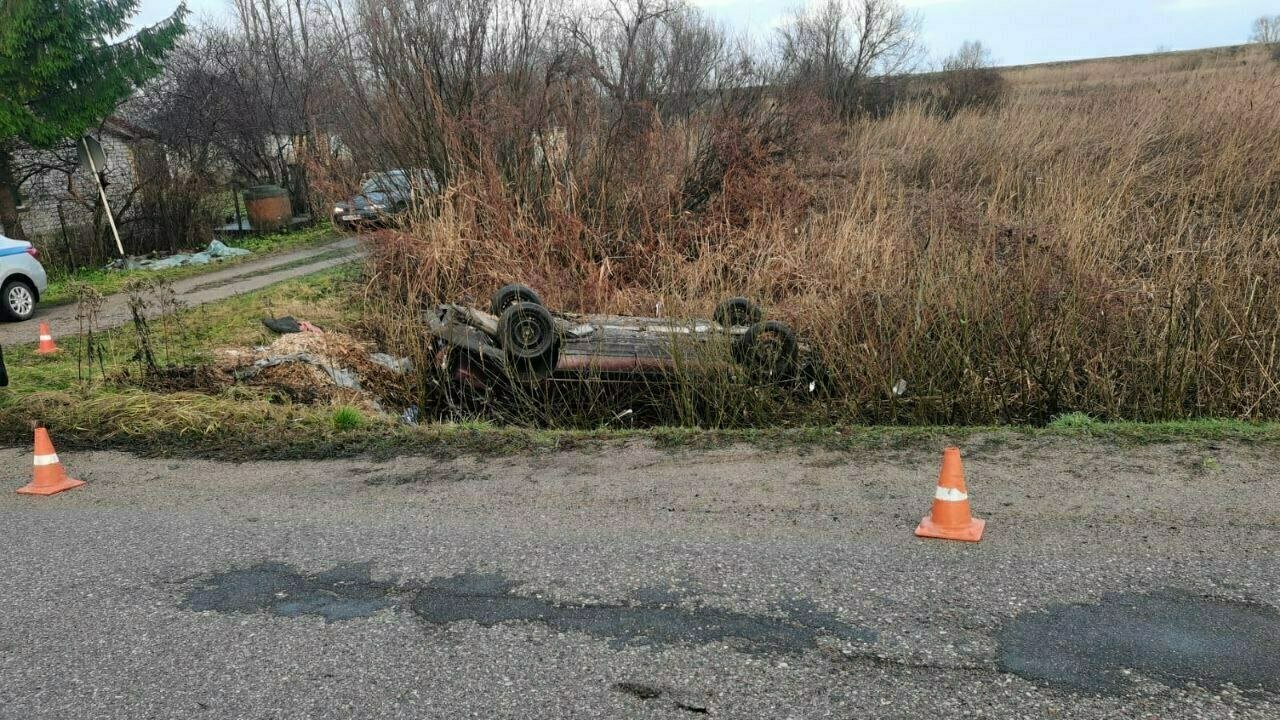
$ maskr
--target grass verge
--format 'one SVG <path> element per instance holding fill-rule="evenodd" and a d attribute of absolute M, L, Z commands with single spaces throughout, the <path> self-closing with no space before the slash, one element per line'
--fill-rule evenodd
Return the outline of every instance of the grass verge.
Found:
<path fill-rule="evenodd" d="M 355 415 L 350 408 L 275 404 L 248 393 L 213 396 L 196 393 L 158 393 L 121 389 L 112 391 L 42 391 L 0 404 L 0 443 L 20 445 L 30 442 L 30 423 L 37 418 L 49 426 L 62 446 L 72 449 L 117 449 L 146 455 L 234 460 L 325 458 L 368 454 L 377 457 L 405 454 L 449 456 L 468 454 L 495 456 L 574 449 L 601 450 L 639 442 L 670 450 L 712 450 L 744 444 L 771 451 L 788 451 L 803 448 L 845 452 L 874 449 L 925 449 L 956 443 L 988 449 L 1042 440 L 1071 439 L 1122 446 L 1225 441 L 1252 444 L 1274 444 L 1280 440 L 1280 423 L 1255 424 L 1226 421 L 1151 423 L 1090 423 L 1087 427 L 1054 425 L 1042 428 L 1016 427 L 947 427 L 845 426 L 727 430 L 684 428 L 551 430 L 472 423 L 436 423 L 417 426 L 402 425 L 388 416 Z"/>
<path fill-rule="evenodd" d="M 251 250 L 251 255 L 229 258 L 204 265 L 192 265 L 159 270 L 140 270 L 118 271 L 99 268 L 83 268 L 73 273 L 51 273 L 48 288 L 41 298 L 41 305 L 48 306 L 67 304 L 75 300 L 76 285 L 86 284 L 105 294 L 119 293 L 128 281 L 137 277 L 159 277 L 172 281 L 214 272 L 228 267 L 262 258 L 269 255 L 319 244 L 339 238 L 328 222 L 301 230 L 262 236 L 249 236 L 225 241 L 228 246 Z"/>
<path fill-rule="evenodd" d="M 1045 427 L 943 426 L 833 426 L 718 430 L 682 427 L 551 430 L 476 422 L 405 425 L 390 416 L 363 413 L 353 408 L 282 403 L 252 388 L 237 386 L 215 395 L 192 392 L 150 392 L 113 381 L 135 363 L 136 333 L 131 325 L 104 333 L 101 340 L 108 379 L 96 368 L 89 373 L 82 356 L 81 340 L 74 336 L 59 338 L 61 354 L 51 357 L 35 356 L 33 344 L 6 348 L 12 385 L 0 391 L 0 442 L 22 446 L 30 442 L 32 423 L 45 423 L 65 449 L 113 449 L 160 456 L 192 456 L 231 460 L 341 457 L 364 454 L 501 455 L 575 449 L 600 450 L 637 442 L 667 449 L 715 449 L 744 444 L 779 453 L 800 448 L 840 451 L 936 448 L 951 442 L 985 449 L 1062 437 L 1127 446 L 1162 443 L 1230 441 L 1266 445 L 1280 441 L 1280 423 L 1246 423 L 1222 419 L 1157 423 L 1101 422 L 1080 414 L 1064 415 Z M 162 363 L 187 364 L 209 361 L 217 348 L 265 344 L 274 337 L 259 323 L 262 316 L 290 314 L 329 327 L 348 327 L 359 311 L 347 300 L 356 268 L 343 266 L 220 302 L 200 306 L 152 323 L 153 348 Z"/>

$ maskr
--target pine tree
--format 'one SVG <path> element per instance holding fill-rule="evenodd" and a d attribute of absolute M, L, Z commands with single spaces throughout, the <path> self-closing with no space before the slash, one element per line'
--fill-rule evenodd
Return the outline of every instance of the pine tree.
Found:
<path fill-rule="evenodd" d="M 129 30 L 129 20 L 136 12 L 139 0 L 4 0 L 0 5 L 0 224 L 10 236 L 25 237 L 16 208 L 13 150 L 20 145 L 39 149 L 50 148 L 80 135 L 106 118 L 125 99 L 162 70 L 161 62 L 185 31 L 185 3 L 166 20 L 118 42 L 110 41 Z"/>

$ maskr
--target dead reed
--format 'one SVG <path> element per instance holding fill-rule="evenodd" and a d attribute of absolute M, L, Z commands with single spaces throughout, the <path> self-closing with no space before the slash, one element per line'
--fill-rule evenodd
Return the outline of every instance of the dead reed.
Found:
<path fill-rule="evenodd" d="M 1230 61 L 1199 69 L 1167 64 L 1130 74 L 1105 64 L 1088 70 L 1023 70 L 1013 73 L 1014 98 L 999 109 L 943 119 L 921 107 L 902 107 L 887 118 L 840 125 L 808 117 L 784 97 L 771 101 L 768 123 L 743 112 L 653 123 L 625 136 L 604 134 L 571 156 L 547 158 L 555 173 L 532 195 L 502 181 L 482 157 L 453 184 L 441 205 L 404 230 L 384 232 L 371 243 L 367 291 L 369 330 L 401 352 L 424 354 L 420 310 L 436 301 L 483 303 L 496 287 L 516 280 L 536 287 L 553 309 L 600 312 L 707 317 L 720 298 L 751 295 L 816 348 L 832 375 L 831 393 L 805 400 L 729 380 L 723 388 L 678 378 L 661 422 L 712 427 L 833 421 L 928 424 L 1043 423 L 1065 413 L 1144 421 L 1215 417 L 1257 420 L 1280 416 L 1280 63 Z M 589 395 L 570 411 L 531 414 L 523 420 L 545 424 L 605 423 L 633 398 Z M 691 207 L 689 186 L 714 167 L 713 192 Z M 909 390 L 899 398 L 890 389 L 901 378 Z"/>

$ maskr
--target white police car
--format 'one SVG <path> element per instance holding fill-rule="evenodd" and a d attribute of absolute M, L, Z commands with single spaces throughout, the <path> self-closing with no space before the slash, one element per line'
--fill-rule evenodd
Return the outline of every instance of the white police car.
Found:
<path fill-rule="evenodd" d="M 37 252 L 30 242 L 12 239 L 0 234 L 0 315 L 11 321 L 22 321 L 31 317 L 40 296 L 47 288 L 47 278 L 45 270 L 37 258 Z"/>

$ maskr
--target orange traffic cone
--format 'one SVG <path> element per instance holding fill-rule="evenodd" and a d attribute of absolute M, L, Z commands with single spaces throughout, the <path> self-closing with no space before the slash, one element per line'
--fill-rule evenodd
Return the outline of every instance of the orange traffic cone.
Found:
<path fill-rule="evenodd" d="M 83 481 L 67 477 L 52 444 L 46 428 L 40 427 L 35 429 L 34 458 L 34 477 L 31 483 L 17 490 L 19 494 L 40 495 L 50 495 L 84 485 Z"/>
<path fill-rule="evenodd" d="M 45 321 L 39 324 L 39 344 L 36 353 L 42 355 L 51 354 L 59 351 L 55 344 L 48 325 Z"/>
<path fill-rule="evenodd" d="M 980 541 L 986 521 L 972 517 L 966 489 L 960 451 L 954 447 L 949 447 L 944 450 L 942 467 L 930 516 L 924 518 L 915 531 L 916 536 L 974 542 Z"/>

